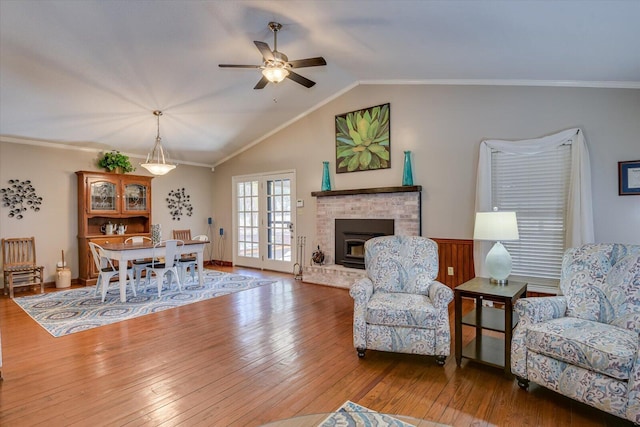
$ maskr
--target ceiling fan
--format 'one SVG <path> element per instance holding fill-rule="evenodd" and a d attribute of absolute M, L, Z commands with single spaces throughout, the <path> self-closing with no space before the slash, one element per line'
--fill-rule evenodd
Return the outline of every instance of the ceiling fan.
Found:
<path fill-rule="evenodd" d="M 278 83 L 287 78 L 296 82 L 308 88 L 313 87 L 316 83 L 291 70 L 297 68 L 320 66 L 326 65 L 326 60 L 322 57 L 317 57 L 290 61 L 285 54 L 277 50 L 277 33 L 282 27 L 281 23 L 273 22 L 269 22 L 268 27 L 274 34 L 274 47 L 273 51 L 269 48 L 268 44 L 260 41 L 254 41 L 254 43 L 263 56 L 263 65 L 257 65 L 218 64 L 220 68 L 254 68 L 261 69 L 263 76 L 255 86 L 254 89 L 263 89 L 269 82 Z"/>

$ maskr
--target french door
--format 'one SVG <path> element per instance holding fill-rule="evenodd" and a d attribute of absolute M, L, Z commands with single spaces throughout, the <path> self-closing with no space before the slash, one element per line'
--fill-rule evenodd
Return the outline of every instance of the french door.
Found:
<path fill-rule="evenodd" d="M 233 177 L 233 197 L 234 201 L 233 214 L 233 261 L 235 265 L 285 272 L 292 272 L 294 263 L 295 224 L 295 172 L 283 172 L 270 174 Z"/>

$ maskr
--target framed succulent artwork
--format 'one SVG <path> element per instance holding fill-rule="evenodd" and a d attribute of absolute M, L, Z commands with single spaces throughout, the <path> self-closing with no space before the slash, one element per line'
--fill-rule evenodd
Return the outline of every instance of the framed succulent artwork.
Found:
<path fill-rule="evenodd" d="M 390 103 L 380 105 L 335 116 L 336 154 L 336 173 L 342 173 L 390 168 L 391 164 L 390 153 Z"/>

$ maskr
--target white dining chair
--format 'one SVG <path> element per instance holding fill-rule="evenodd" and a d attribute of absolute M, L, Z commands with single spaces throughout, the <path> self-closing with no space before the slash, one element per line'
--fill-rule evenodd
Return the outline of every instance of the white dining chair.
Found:
<path fill-rule="evenodd" d="M 177 259 L 181 252 L 181 247 L 184 246 L 184 241 L 173 239 L 159 242 L 155 245 L 152 254 L 152 264 L 146 267 L 146 284 L 149 285 L 152 275 L 155 275 L 159 298 L 162 291 L 165 275 L 169 274 L 168 285 L 170 289 L 174 279 L 177 282 L 179 291 L 182 291 Z M 158 262 L 156 254 L 157 248 L 163 245 L 165 249 L 164 262 Z"/>
<path fill-rule="evenodd" d="M 145 271 L 147 266 L 151 265 L 152 262 L 152 258 L 143 258 L 131 261 L 132 268 L 133 272 L 133 278 L 135 281 L 135 285 L 139 290 L 141 275 L 142 277 L 142 271 Z M 147 241 L 151 243 L 152 239 L 146 236 L 132 236 L 127 238 L 124 242 L 126 244 L 139 244 Z"/>
<path fill-rule="evenodd" d="M 179 267 L 179 271 L 182 283 L 184 283 L 188 272 L 190 273 L 191 280 L 194 281 L 195 279 L 195 274 L 197 270 L 197 259 L 195 255 L 191 254 L 187 256 L 183 256 L 178 259 Z M 203 234 L 194 236 L 192 240 L 195 240 L 207 242 L 209 241 L 209 237 Z"/>
<path fill-rule="evenodd" d="M 95 295 L 97 295 L 101 286 L 101 302 L 105 301 L 107 291 L 112 278 L 119 275 L 119 269 L 114 266 L 111 259 L 105 256 L 103 248 L 99 245 L 93 242 L 89 242 L 89 244 L 94 262 L 99 275 L 96 284 Z M 132 269 L 127 267 L 127 273 L 128 281 L 132 289 L 133 295 L 136 296 L 136 289 L 131 279 L 132 275 Z M 113 282 L 117 284 L 119 282 Z"/>

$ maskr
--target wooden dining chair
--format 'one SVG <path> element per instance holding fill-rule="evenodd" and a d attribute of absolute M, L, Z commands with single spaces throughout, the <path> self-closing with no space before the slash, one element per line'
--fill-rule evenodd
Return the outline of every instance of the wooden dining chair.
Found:
<path fill-rule="evenodd" d="M 181 240 L 186 241 L 191 240 L 191 233 L 190 229 L 181 229 L 183 230 L 178 229 L 178 230 L 174 229 L 173 232 L 173 239 Z"/>
<path fill-rule="evenodd" d="M 9 238 L 1 240 L 3 259 L 3 267 L 4 285 L 3 294 L 6 294 L 7 288 L 9 291 L 10 298 L 14 298 L 14 287 L 40 286 L 40 292 L 44 293 L 43 266 L 38 266 L 36 262 L 36 254 L 35 237 L 28 238 Z"/>

